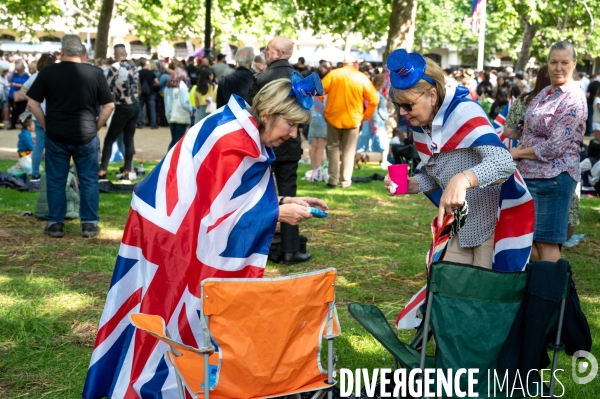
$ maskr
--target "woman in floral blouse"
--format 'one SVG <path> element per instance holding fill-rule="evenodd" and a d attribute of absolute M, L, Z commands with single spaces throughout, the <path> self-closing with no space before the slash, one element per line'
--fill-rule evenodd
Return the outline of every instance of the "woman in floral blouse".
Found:
<path fill-rule="evenodd" d="M 551 86 L 545 88 L 531 101 L 524 118 L 524 128 L 521 145 L 510 150 L 514 160 L 521 160 L 520 171 L 534 200 L 535 208 L 535 223 L 532 254 L 532 260 L 557 261 L 560 257 L 559 244 L 566 242 L 569 207 L 573 193 L 580 178 L 579 165 L 579 147 L 584 135 L 587 116 L 587 105 L 585 97 L 577 82 L 573 81 L 572 76 L 576 66 L 576 52 L 569 42 L 557 42 L 551 47 L 548 58 L 548 70 Z"/>

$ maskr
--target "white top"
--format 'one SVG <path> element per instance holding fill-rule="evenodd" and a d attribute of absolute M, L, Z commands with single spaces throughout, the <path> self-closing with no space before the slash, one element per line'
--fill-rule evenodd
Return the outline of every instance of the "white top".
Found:
<path fill-rule="evenodd" d="M 9 90 L 6 88 L 10 87 L 7 77 L 8 75 L 8 73 L 6 73 L 5 76 L 0 76 L 0 94 L 2 94 L 4 90 Z"/>
<path fill-rule="evenodd" d="M 29 79 L 22 85 L 28 90 L 29 90 L 33 84 L 36 79 L 39 72 L 37 70 L 34 74 L 29 77 Z M 46 100 L 45 98 L 41 104 L 41 108 L 45 116 L 46 108 Z M 35 116 L 32 115 L 33 120 L 36 120 Z"/>
<path fill-rule="evenodd" d="M 590 79 L 585 76 L 579 81 L 579 84 L 584 93 L 586 93 L 589 85 L 590 83 Z"/>
<path fill-rule="evenodd" d="M 390 144 L 402 144 L 400 140 L 399 136 L 395 136 L 390 140 Z"/>
<path fill-rule="evenodd" d="M 600 109 L 599 111 L 598 106 L 600 103 L 600 97 L 595 97 L 593 104 L 593 122 L 598 123 L 600 123 Z"/>

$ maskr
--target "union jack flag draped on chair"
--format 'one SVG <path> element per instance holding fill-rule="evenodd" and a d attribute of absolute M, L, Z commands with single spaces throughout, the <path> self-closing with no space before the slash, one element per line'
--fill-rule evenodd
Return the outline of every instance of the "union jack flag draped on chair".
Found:
<path fill-rule="evenodd" d="M 506 149 L 482 108 L 478 106 L 473 106 L 474 101 L 469 98 L 469 90 L 463 87 L 446 88 L 446 96 L 443 104 L 433 120 L 431 135 L 427 134 L 419 127 L 413 127 L 414 140 L 423 165 L 436 153 L 458 149 L 485 145 L 498 147 Z M 534 216 L 533 201 L 519 172 L 515 171 L 502 185 L 499 202 L 496 228 L 494 238 L 494 248 L 493 269 L 501 271 L 510 271 L 523 270 L 529 260 L 533 238 Z M 398 328 L 416 328 L 421 320 L 416 317 L 416 310 L 425 300 L 425 287 L 409 301 L 405 308 L 411 310 L 401 312 L 396 323 Z M 440 197 L 438 191 L 429 198 Z"/>
<path fill-rule="evenodd" d="M 427 270 L 429 271 L 431 264 L 444 258 L 447 245 L 452 236 L 457 233 L 464 223 L 468 208 L 467 203 L 456 212 L 460 217 L 456 218 L 454 214 L 450 215 L 444 215 L 442 226 L 438 228 L 437 223 L 437 215 L 433 220 L 431 224 L 432 240 L 427 256 Z M 397 328 L 402 329 L 411 329 L 419 325 L 420 320 L 417 314 L 419 308 L 426 299 L 426 285 L 414 295 L 406 306 L 400 313 L 397 320 Z"/>
<path fill-rule="evenodd" d="M 199 317 L 201 280 L 211 277 L 262 277 L 278 215 L 277 198 L 269 167 L 274 159 L 272 151 L 260 144 L 255 121 L 245 109 L 246 102 L 233 95 L 229 103 L 191 128 L 147 177 L 135 187 L 129 215 L 102 317 L 83 393 L 84 399 L 111 398 L 178 398 L 175 372 L 165 358 L 165 344 L 133 327 L 127 316 L 133 312 L 162 315 L 173 338 L 197 347 L 203 343 Z"/>
<path fill-rule="evenodd" d="M 509 101 L 503 108 L 500 113 L 496 116 L 493 122 L 493 126 L 501 140 L 509 150 L 510 149 L 517 146 L 518 142 L 517 140 L 508 139 L 504 135 L 504 130 L 507 116 L 513 104 L 514 104 L 515 98 L 511 97 Z"/>

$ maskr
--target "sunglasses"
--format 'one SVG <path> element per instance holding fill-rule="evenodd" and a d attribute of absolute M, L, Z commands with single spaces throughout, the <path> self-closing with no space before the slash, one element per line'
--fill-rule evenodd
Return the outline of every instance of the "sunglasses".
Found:
<path fill-rule="evenodd" d="M 403 109 L 407 112 L 411 112 L 412 111 L 412 107 L 416 102 L 425 92 L 423 92 L 412 101 L 408 103 L 398 103 L 394 101 L 392 101 L 393 105 L 397 107 L 398 109 L 402 108 Z"/>

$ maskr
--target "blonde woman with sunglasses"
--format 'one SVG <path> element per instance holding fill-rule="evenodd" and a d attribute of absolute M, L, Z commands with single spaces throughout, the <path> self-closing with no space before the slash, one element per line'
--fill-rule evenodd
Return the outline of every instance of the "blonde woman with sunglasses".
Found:
<path fill-rule="evenodd" d="M 409 179 L 408 194 L 440 192 L 437 226 L 441 227 L 445 216 L 453 213 L 467 203 L 469 212 L 464 225 L 448 244 L 444 259 L 487 268 L 521 269 L 526 264 L 531 246 L 531 239 L 528 235 L 533 225 L 531 213 L 527 207 L 532 203 L 527 189 L 515 173 L 515 165 L 508 150 L 500 140 L 484 111 L 478 103 L 472 100 L 467 87 L 446 87 L 443 70 L 435 62 L 416 53 L 409 53 L 402 49 L 393 52 L 387 60 L 391 84 L 390 97 L 401 115 L 406 117 L 413 127 L 415 143 L 421 159 L 418 173 Z M 524 234 L 517 237 L 508 237 L 522 250 L 520 254 L 496 244 L 503 233 L 496 235 L 498 208 L 502 193 L 509 189 L 514 190 L 525 205 L 515 207 L 515 211 L 523 217 Z M 502 191 L 504 181 L 511 186 Z M 386 180 L 387 188 L 391 189 L 391 184 Z"/>

